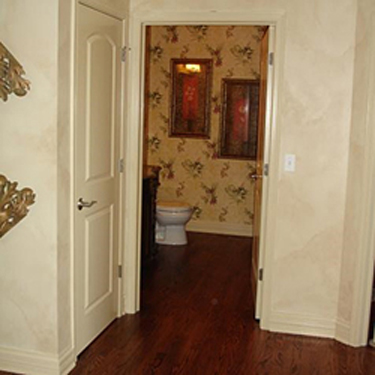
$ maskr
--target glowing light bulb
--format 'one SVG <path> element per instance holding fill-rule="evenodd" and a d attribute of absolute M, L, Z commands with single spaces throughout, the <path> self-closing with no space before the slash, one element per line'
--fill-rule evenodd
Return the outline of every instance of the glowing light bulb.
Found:
<path fill-rule="evenodd" d="M 185 64 L 185 68 L 189 71 L 195 73 L 199 73 L 201 71 L 201 67 L 200 64 Z"/>

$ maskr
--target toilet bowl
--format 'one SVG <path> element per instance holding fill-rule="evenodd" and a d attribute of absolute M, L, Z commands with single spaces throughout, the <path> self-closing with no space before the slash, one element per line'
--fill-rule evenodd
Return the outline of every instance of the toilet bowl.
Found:
<path fill-rule="evenodd" d="M 185 228 L 186 223 L 190 220 L 192 213 L 192 208 L 187 203 L 167 201 L 158 201 L 156 207 L 156 221 L 157 219 L 156 227 L 156 243 L 168 245 L 183 245 L 187 244 L 187 238 Z"/>

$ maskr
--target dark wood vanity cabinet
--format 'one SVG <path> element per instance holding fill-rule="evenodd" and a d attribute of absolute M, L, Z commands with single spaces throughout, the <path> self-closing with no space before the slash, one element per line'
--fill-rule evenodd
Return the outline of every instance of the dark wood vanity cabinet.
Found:
<path fill-rule="evenodd" d="M 157 255 L 157 245 L 155 239 L 156 209 L 157 190 L 159 183 L 159 175 L 160 167 L 152 166 L 145 166 L 143 170 L 142 206 L 142 235 L 141 244 L 142 264 L 143 264 Z"/>

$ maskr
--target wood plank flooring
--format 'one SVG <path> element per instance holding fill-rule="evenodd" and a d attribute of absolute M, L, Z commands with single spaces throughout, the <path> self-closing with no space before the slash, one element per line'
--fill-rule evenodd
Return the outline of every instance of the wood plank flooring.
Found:
<path fill-rule="evenodd" d="M 329 339 L 322 339 L 271 333 L 260 330 L 253 318 L 253 308 L 250 287 L 250 240 L 245 238 L 189 233 L 189 245 L 179 247 L 161 246 L 158 257 L 144 268 L 142 280 L 142 311 L 134 316 L 129 315 L 117 320 L 88 348 L 82 353 L 71 375 L 254 375 L 375 375 L 375 349 L 367 348 L 354 349 Z"/>

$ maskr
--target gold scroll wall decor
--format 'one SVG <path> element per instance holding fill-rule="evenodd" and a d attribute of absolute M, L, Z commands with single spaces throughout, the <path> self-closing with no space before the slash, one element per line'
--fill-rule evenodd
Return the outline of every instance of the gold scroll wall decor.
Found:
<path fill-rule="evenodd" d="M 24 188 L 21 190 L 17 190 L 18 183 L 9 181 L 4 175 L 0 174 L 0 238 L 17 224 L 21 220 L 26 216 L 29 211 L 28 206 L 32 205 L 35 201 L 35 194 L 31 188 Z M 25 74 L 24 69 L 14 56 L 10 52 L 0 41 L 0 97 L 3 101 L 7 101 L 9 95 L 13 93 L 18 96 L 24 96 L 30 90 L 30 82 L 21 76 Z"/>
<path fill-rule="evenodd" d="M 22 96 L 26 95 L 30 88 L 30 82 L 21 76 L 25 74 L 24 69 L 14 56 L 10 52 L 0 41 L 0 97 L 3 101 L 7 101 L 9 95 L 13 93 L 18 96 Z"/>
<path fill-rule="evenodd" d="M 24 188 L 21 190 L 17 190 L 18 183 L 9 181 L 5 176 L 0 174 L 0 238 L 17 224 L 21 220 L 26 216 L 29 211 L 28 206 L 32 205 L 35 201 L 35 194 L 31 188 Z"/>

